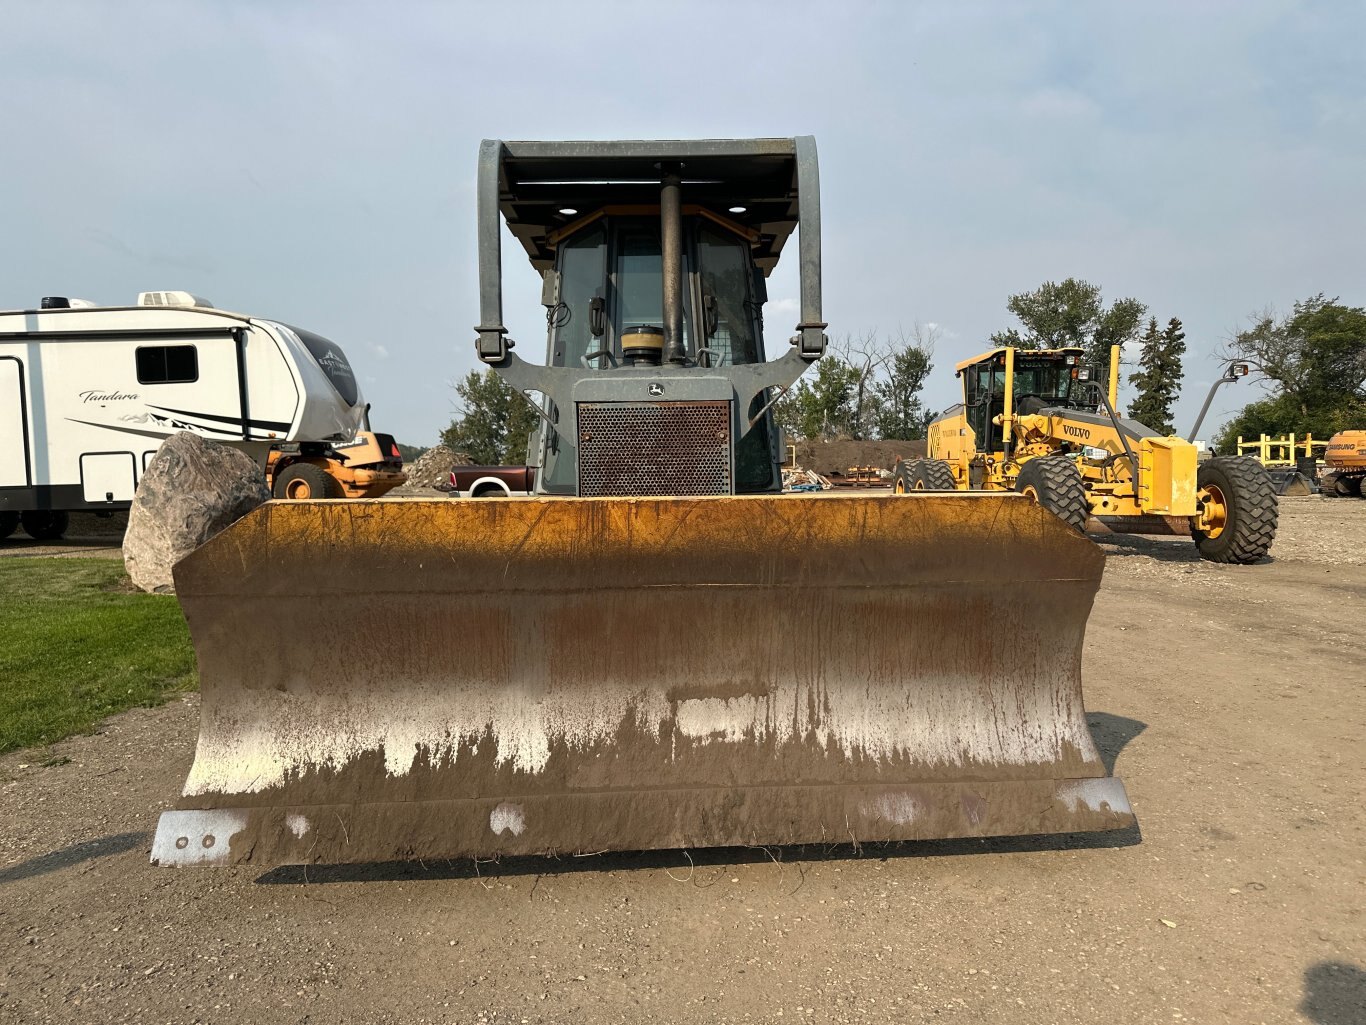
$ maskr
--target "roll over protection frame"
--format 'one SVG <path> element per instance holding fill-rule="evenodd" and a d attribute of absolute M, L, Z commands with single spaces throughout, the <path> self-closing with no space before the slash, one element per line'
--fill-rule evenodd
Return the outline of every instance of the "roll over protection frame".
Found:
<path fill-rule="evenodd" d="M 791 206 L 791 224 L 784 218 L 763 259 L 770 271 L 791 228 L 799 225 L 800 318 L 792 342 L 801 360 L 810 362 L 823 356 L 827 343 L 822 315 L 819 180 L 818 158 L 814 136 L 783 139 L 588 142 L 511 142 L 485 139 L 480 145 L 476 191 L 480 312 L 476 346 L 480 361 L 492 365 L 504 364 L 513 345 L 503 321 L 501 266 L 501 222 L 504 216 L 531 255 L 533 265 L 543 269 L 547 256 L 534 236 L 547 225 L 517 220 L 521 191 L 578 190 L 589 193 L 602 188 L 613 174 L 626 180 L 611 185 L 634 188 L 642 177 L 653 176 L 657 202 L 659 174 L 655 164 L 680 161 L 707 181 L 701 190 L 718 205 L 731 187 L 736 202 Z M 509 165 L 546 180 L 510 177 Z"/>

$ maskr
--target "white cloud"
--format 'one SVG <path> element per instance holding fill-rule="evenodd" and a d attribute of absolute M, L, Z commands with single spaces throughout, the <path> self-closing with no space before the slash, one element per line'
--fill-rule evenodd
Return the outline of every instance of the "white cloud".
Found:
<path fill-rule="evenodd" d="M 289 320 L 337 339 L 377 381 L 366 389 L 380 419 L 406 442 L 431 443 L 450 417 L 446 398 L 428 387 L 472 370 L 477 303 L 472 186 L 480 138 L 663 138 L 814 133 L 821 149 L 825 313 L 833 337 L 933 315 L 946 330 L 928 390 L 952 393 L 951 361 L 985 350 L 989 333 L 1011 323 L 1005 297 L 1073 274 L 1101 284 L 1107 297 L 1137 296 L 1161 321 L 1178 315 L 1188 329 L 1188 375 L 1212 373 L 1212 350 L 1253 310 L 1323 291 L 1358 305 L 1366 205 L 1359 202 L 1366 86 L 1357 51 L 1366 31 L 1366 7 L 1260 0 L 1226 4 L 1065 5 L 1053 3 L 857 5 L 858 15 L 801 4 L 801 17 L 775 18 L 776 4 L 695 3 L 700 19 L 723 20 L 732 39 L 762 38 L 767 53 L 803 53 L 819 37 L 822 74 L 798 62 L 740 61 L 726 48 L 699 49 L 688 66 L 690 89 L 657 72 L 659 34 L 675 27 L 672 8 L 584 1 L 576 5 L 403 5 L 401 19 L 370 4 L 277 5 L 223 3 L 9 4 L 0 45 L 0 82 L 10 139 L 42 139 L 0 165 L 0 195 L 11 198 L 0 265 L 0 306 L 26 306 L 45 293 L 111 300 L 156 286 L 152 272 L 234 309 Z M 506 323 L 530 360 L 543 352 L 544 324 L 536 276 L 512 240 L 504 240 Z M 507 76 L 504 41 L 532 23 L 564 53 L 612 53 L 611 75 L 592 61 L 559 65 L 552 87 L 540 75 Z M 799 317 L 795 252 L 790 247 L 770 282 L 769 343 L 775 354 Z M 176 24 L 176 46 L 146 28 L 158 17 Z M 1204 394 L 1188 384 L 1181 408 L 1192 418 Z"/>

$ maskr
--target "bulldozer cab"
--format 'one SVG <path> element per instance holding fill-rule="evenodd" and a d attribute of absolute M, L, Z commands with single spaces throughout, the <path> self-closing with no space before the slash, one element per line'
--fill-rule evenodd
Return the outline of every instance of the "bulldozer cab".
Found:
<path fill-rule="evenodd" d="M 757 493 L 780 490 L 781 449 L 769 406 L 826 346 L 820 314 L 819 216 L 814 141 L 801 139 L 712 140 L 693 142 L 484 142 L 480 167 L 481 252 L 497 244 L 499 218 L 523 246 L 533 267 L 541 273 L 548 328 L 546 365 L 536 367 L 509 354 L 501 323 L 501 267 L 481 261 L 480 356 L 524 394 L 536 394 L 543 422 L 534 441 L 538 494 L 580 495 Z M 802 319 L 789 357 L 768 363 L 764 337 L 765 280 L 800 222 Z M 708 475 L 693 472 L 700 464 L 714 468 Z"/>
<path fill-rule="evenodd" d="M 613 205 L 593 212 L 558 236 L 554 267 L 545 273 L 549 366 L 610 371 L 612 367 L 640 365 L 656 356 L 664 337 L 663 264 L 660 217 L 653 209 L 642 215 L 636 208 Z M 681 349 L 689 363 L 702 369 L 765 363 L 762 310 L 766 296 L 765 281 L 750 252 L 751 230 L 702 206 L 686 206 L 681 216 L 682 244 Z M 773 489 L 776 477 L 771 454 L 774 450 L 771 417 L 766 410 L 752 429 L 741 438 L 736 453 L 736 490 L 743 493 Z M 576 470 L 571 449 L 558 445 L 555 430 L 540 431 L 534 443 L 542 456 L 547 493 L 572 493 Z M 747 416 L 759 414 L 765 399 L 756 395 Z"/>
<path fill-rule="evenodd" d="M 1072 347 L 1052 350 L 997 349 L 957 365 L 957 373 L 963 381 L 964 409 L 968 424 L 976 436 L 978 452 L 1003 452 L 1007 419 L 1046 408 L 1079 408 L 1083 406 L 1082 367 L 1083 349 Z"/>

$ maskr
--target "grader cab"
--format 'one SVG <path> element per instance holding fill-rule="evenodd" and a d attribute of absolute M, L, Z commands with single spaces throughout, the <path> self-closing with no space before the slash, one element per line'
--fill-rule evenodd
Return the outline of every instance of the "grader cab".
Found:
<path fill-rule="evenodd" d="M 1103 566 L 1102 552 L 1036 504 L 1014 494 L 813 497 L 780 493 L 779 444 L 770 405 L 826 349 L 821 307 L 819 194 L 814 140 L 802 138 L 681 142 L 485 142 L 480 152 L 478 195 L 481 314 L 477 355 L 537 405 L 536 495 L 509 499 L 268 503 L 177 565 L 176 581 L 199 659 L 203 714 L 198 748 L 180 807 L 162 815 L 152 858 L 171 865 L 343 862 L 729 845 L 824 843 L 1111 830 L 1134 824 L 1122 783 L 1108 775 L 1087 727 L 1080 685 L 1081 641 Z M 503 323 L 500 236 L 504 223 L 542 277 L 549 338 L 543 366 L 518 359 Z M 768 358 L 764 328 L 765 279 L 797 231 L 801 316 L 779 358 Z M 329 643 L 305 649 L 262 625 L 282 622 Z M 991 623 L 965 644 L 962 623 Z"/>
<path fill-rule="evenodd" d="M 1079 532 L 1085 530 L 1090 517 L 1111 532 L 1191 535 L 1203 558 L 1217 562 L 1250 563 L 1265 557 L 1274 539 L 1278 509 L 1274 488 L 1262 464 L 1248 457 L 1216 457 L 1200 463 L 1195 445 L 1179 438 L 1165 436 L 1116 412 L 1118 353 L 1112 350 L 1108 388 L 1101 385 L 1080 348 L 1033 350 L 1004 347 L 960 363 L 955 370 L 963 383 L 963 400 L 928 425 L 927 459 L 897 466 L 895 491 L 968 489 L 1018 492 L 1031 497 Z"/>

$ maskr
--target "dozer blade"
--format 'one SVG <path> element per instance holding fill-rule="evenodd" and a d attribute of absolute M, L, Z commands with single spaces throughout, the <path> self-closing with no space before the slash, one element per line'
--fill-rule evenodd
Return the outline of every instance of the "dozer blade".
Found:
<path fill-rule="evenodd" d="M 1086 725 L 1079 675 L 1084 628 L 1103 569 L 1102 551 L 1025 497 L 1005 494 L 267 503 L 178 564 L 175 579 L 199 659 L 202 729 L 180 809 L 162 814 L 151 855 L 159 864 L 290 864 L 735 845 L 827 843 L 1107 830 L 1134 824 L 1121 782 L 1107 776 Z"/>

